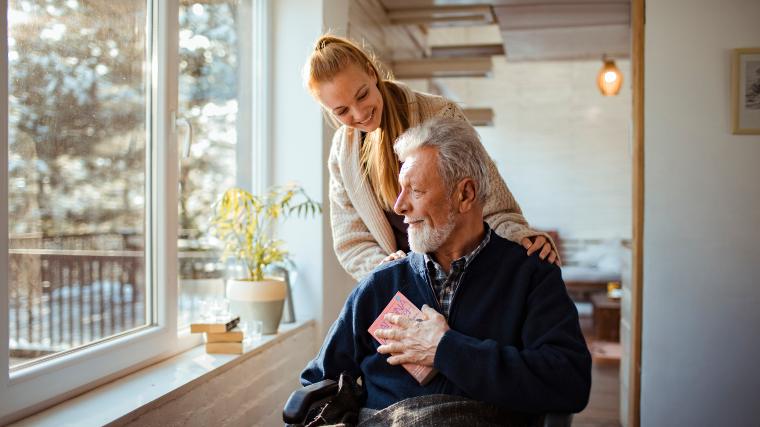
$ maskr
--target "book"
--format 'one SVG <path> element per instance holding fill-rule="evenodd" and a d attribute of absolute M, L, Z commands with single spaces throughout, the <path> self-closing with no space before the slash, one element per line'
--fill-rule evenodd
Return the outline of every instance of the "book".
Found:
<path fill-rule="evenodd" d="M 216 342 L 212 343 L 210 342 L 205 344 L 205 348 L 207 353 L 212 354 L 243 354 L 243 342 Z"/>
<path fill-rule="evenodd" d="M 240 316 L 233 316 L 235 317 L 217 318 L 216 320 L 203 323 L 191 323 L 191 333 L 210 332 L 214 333 L 217 332 L 225 332 L 231 330 L 240 322 Z"/>
<path fill-rule="evenodd" d="M 368 330 L 371 335 L 381 344 L 385 344 L 386 340 L 375 335 L 376 329 L 391 329 L 392 325 L 385 320 L 384 316 L 389 313 L 402 315 L 411 319 L 422 319 L 423 316 L 421 311 L 399 291 L 395 295 L 373 323 Z M 437 374 L 437 370 L 431 367 L 414 364 L 403 364 L 402 366 L 417 380 L 420 385 L 425 385 Z"/>
<path fill-rule="evenodd" d="M 227 332 L 220 332 L 216 333 L 212 332 L 206 332 L 206 343 L 223 342 L 242 342 L 244 338 L 244 332 L 237 327 Z"/>

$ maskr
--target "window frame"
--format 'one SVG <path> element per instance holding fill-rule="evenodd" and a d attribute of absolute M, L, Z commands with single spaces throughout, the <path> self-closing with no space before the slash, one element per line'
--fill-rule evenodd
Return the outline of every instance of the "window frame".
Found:
<path fill-rule="evenodd" d="M 4 424 L 76 395 L 89 389 L 176 353 L 198 340 L 181 340 L 177 333 L 177 177 L 178 173 L 176 128 L 174 121 L 177 109 L 178 39 L 178 0 L 145 0 L 148 6 L 146 24 L 149 68 L 151 72 L 147 94 L 147 124 L 149 131 L 146 189 L 150 196 L 150 211 L 146 211 L 146 229 L 152 231 L 146 242 L 146 278 L 152 282 L 151 292 L 146 298 L 146 311 L 152 311 L 150 324 L 128 333 L 124 333 L 37 364 L 17 370 L 7 369 L 0 382 L 0 424 Z M 8 26 L 7 16 L 8 0 L 0 0 L 0 45 L 3 53 L 0 64 L 2 80 L 0 85 L 0 160 L 3 164 L 0 183 L 0 261 L 3 265 L 0 281 L 0 307 L 5 314 L 0 319 L 0 360 L 7 368 L 9 359 L 8 276 L 8 76 L 7 46 Z"/>
<path fill-rule="evenodd" d="M 146 229 L 151 230 L 151 237 L 146 243 L 146 259 L 154 264 L 145 270 L 153 284 L 152 293 L 146 300 L 157 302 L 146 307 L 152 310 L 153 322 L 146 326 L 76 350 L 44 362 L 12 372 L 8 368 L 0 379 L 0 425 L 14 421 L 193 347 L 203 342 L 198 334 L 191 335 L 187 326 L 178 330 L 178 252 L 177 247 L 178 207 L 178 151 L 177 128 L 179 62 L 179 0 L 151 0 L 149 14 L 150 63 L 153 70 L 148 93 L 150 108 L 146 118 L 150 131 L 148 168 L 151 211 L 146 217 Z M 268 0 L 239 0 L 240 63 L 239 122 L 251 124 L 238 128 L 237 174 L 236 181 L 240 186 L 259 192 L 267 188 L 271 181 L 271 62 L 271 6 Z M 8 196 L 8 45 L 7 0 L 0 0 L 0 94 L 0 163 L 4 165 L 0 171 L 0 265 L 0 322 L 0 362 L 8 366 L 9 357 Z"/>
<path fill-rule="evenodd" d="M 271 168 L 272 159 L 271 150 L 272 131 L 270 114 L 272 109 L 271 94 L 272 71 L 271 48 L 271 8 L 269 0 L 240 0 L 239 9 L 240 19 L 238 24 L 239 44 L 240 51 L 248 54 L 239 56 L 239 115 L 245 120 L 239 120 L 237 152 L 237 186 L 262 195 L 272 183 Z M 251 141 L 251 144 L 241 144 L 240 141 Z"/>

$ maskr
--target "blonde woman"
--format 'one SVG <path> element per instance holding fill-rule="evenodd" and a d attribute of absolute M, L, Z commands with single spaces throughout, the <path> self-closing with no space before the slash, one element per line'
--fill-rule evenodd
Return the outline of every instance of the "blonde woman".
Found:
<path fill-rule="evenodd" d="M 359 281 L 380 263 L 404 256 L 409 251 L 404 218 L 394 213 L 392 208 L 399 192 L 398 176 L 400 165 L 392 144 L 405 130 L 433 117 L 448 117 L 466 120 L 462 111 L 456 104 L 442 97 L 413 91 L 403 84 L 383 77 L 375 60 L 362 49 L 348 39 L 326 35 L 318 39 L 305 67 L 304 80 L 310 92 L 339 127 L 334 136 L 329 158 L 331 222 L 335 252 L 343 268 Z M 497 234 L 526 248 L 529 255 L 539 250 L 539 258 L 559 263 L 557 252 L 549 236 L 544 233 L 530 229 L 518 205 L 491 160 L 489 164 L 491 193 L 484 209 L 485 220 Z"/>

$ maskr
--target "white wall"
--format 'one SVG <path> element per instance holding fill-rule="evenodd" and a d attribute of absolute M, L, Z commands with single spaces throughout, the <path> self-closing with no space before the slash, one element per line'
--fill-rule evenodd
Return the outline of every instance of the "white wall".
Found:
<path fill-rule="evenodd" d="M 624 77 L 624 84 L 619 95 L 612 97 L 602 97 L 596 85 L 596 76 L 602 65 L 601 60 L 509 63 L 502 55 L 493 59 L 493 77 L 480 79 L 445 79 L 446 85 L 469 107 L 492 107 L 495 115 L 493 127 L 478 128 L 484 143 L 532 226 L 547 229 L 558 229 L 563 237 L 582 238 L 631 238 L 631 166 L 630 123 L 631 117 L 630 64 L 629 60 L 617 60 Z"/>
<path fill-rule="evenodd" d="M 322 202 L 325 213 L 320 220 L 292 219 L 279 229 L 278 236 L 286 242 L 297 263 L 299 273 L 294 286 L 294 303 L 298 319 L 313 318 L 319 322 L 320 334 L 336 317 L 354 283 L 340 268 L 333 252 L 328 212 L 327 173 L 326 163 L 333 130 L 324 122 L 321 111 L 303 86 L 301 75 L 302 67 L 318 36 L 329 27 L 336 35 L 345 32 L 348 11 L 347 0 L 280 0 L 273 3 L 273 39 L 272 138 L 272 167 L 274 183 L 299 182 L 313 198 Z"/>
<path fill-rule="evenodd" d="M 760 136 L 732 136 L 730 120 L 730 56 L 732 48 L 760 46 L 760 3 L 756 0 L 673 0 L 666 2 L 647 2 L 645 53 L 645 210 L 641 426 L 673 426 L 758 425 L 758 404 L 760 400 L 760 372 L 758 368 L 760 313 L 760 287 L 757 280 L 760 264 Z"/>
<path fill-rule="evenodd" d="M 309 0 L 290 0 L 273 2 L 272 36 L 273 40 L 272 136 L 272 168 L 273 183 L 281 184 L 293 181 L 303 185 L 312 198 L 322 201 L 323 197 L 321 183 L 322 171 L 319 162 L 322 157 L 321 143 L 322 123 L 318 107 L 313 103 L 301 84 L 300 73 L 303 60 L 309 53 L 311 44 L 321 30 L 321 2 Z M 322 220 L 310 220 L 292 219 L 278 229 L 278 236 L 285 241 L 298 266 L 299 274 L 294 284 L 296 316 L 300 318 L 318 318 L 322 297 L 320 278 L 322 273 L 321 234 Z"/>

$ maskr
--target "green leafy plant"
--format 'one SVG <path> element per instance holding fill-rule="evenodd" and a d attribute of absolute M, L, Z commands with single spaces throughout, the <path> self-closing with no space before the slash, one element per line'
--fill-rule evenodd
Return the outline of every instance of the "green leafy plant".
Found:
<path fill-rule="evenodd" d="M 264 279 L 263 270 L 271 263 L 283 261 L 288 253 L 282 247 L 282 241 L 275 239 L 271 236 L 271 227 L 278 221 L 283 220 L 293 215 L 312 218 L 321 212 L 321 205 L 310 198 L 300 186 L 291 184 L 286 186 L 272 186 L 264 197 L 259 197 L 239 188 L 231 188 L 225 191 L 213 207 L 210 230 L 212 235 L 218 238 L 223 244 L 223 260 L 233 258 L 245 264 L 251 280 L 258 281 Z"/>

